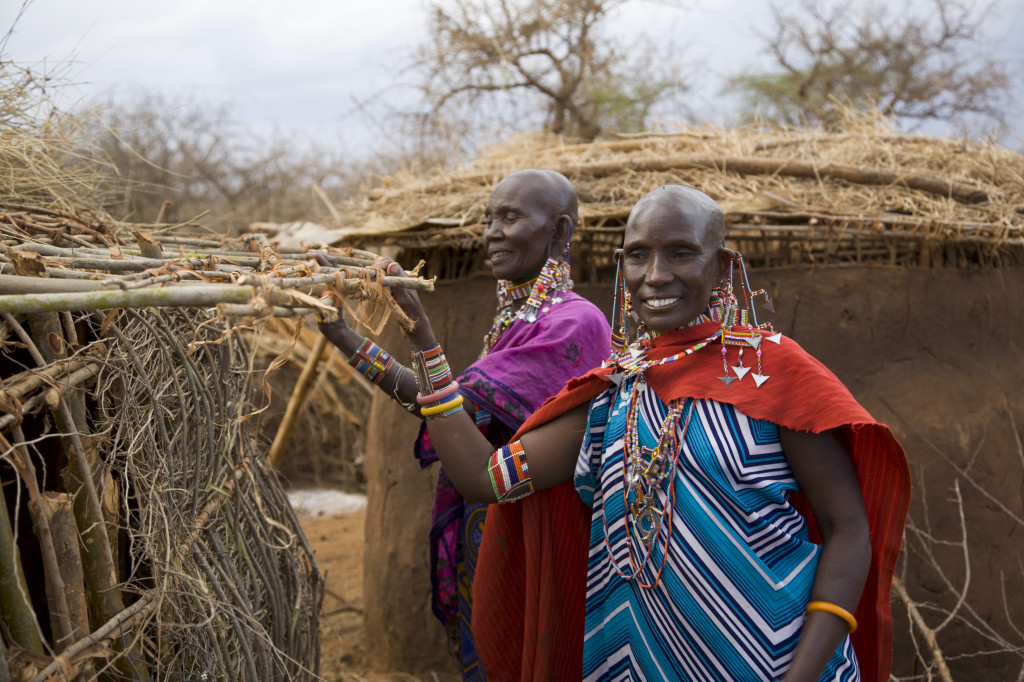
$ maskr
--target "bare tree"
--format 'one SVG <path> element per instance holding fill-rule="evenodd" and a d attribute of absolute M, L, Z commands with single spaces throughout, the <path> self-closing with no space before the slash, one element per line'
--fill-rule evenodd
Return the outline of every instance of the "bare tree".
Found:
<path fill-rule="evenodd" d="M 758 33 L 773 67 L 763 72 L 746 72 L 730 79 L 725 90 L 738 93 L 765 118 L 796 125 L 806 123 L 830 124 L 850 110 L 859 111 L 875 108 L 887 116 L 915 120 L 938 119 L 964 122 L 965 117 L 978 116 L 1000 123 L 1010 99 L 1006 64 L 986 53 L 985 24 L 993 8 L 992 2 L 981 3 L 970 0 L 930 0 L 926 4 L 913 0 L 891 3 L 872 0 L 857 4 L 846 0 L 807 0 L 785 4 L 772 1 L 774 25 L 770 33 Z"/>
<path fill-rule="evenodd" d="M 431 3 L 428 36 L 418 51 L 413 69 L 430 108 L 423 118 L 444 124 L 487 121 L 506 130 L 545 129 L 556 134 L 591 139 L 607 126 L 632 131 L 643 127 L 654 105 L 672 90 L 684 90 L 681 79 L 647 40 L 628 46 L 601 31 L 609 13 L 629 0 L 439 0 Z"/>
<path fill-rule="evenodd" d="M 101 105 L 98 119 L 103 125 L 96 133 L 102 153 L 118 173 L 112 181 L 116 199 L 108 208 L 115 216 L 141 222 L 179 222 L 210 210 L 203 223 L 227 231 L 244 231 L 252 221 L 279 222 L 325 218 L 323 205 L 313 194 L 313 185 L 324 187 L 336 199 L 356 188 L 360 170 L 339 148 L 326 143 L 277 134 L 258 134 L 236 123 L 229 108 L 195 101 L 176 103 L 162 96 L 144 93 Z"/>

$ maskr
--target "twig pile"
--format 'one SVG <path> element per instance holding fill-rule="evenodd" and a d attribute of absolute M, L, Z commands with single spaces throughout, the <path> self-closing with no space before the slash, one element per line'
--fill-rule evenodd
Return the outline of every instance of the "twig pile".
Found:
<path fill-rule="evenodd" d="M 385 289 L 396 286 L 432 291 L 433 283 L 417 277 L 387 277 L 381 267 L 374 267 L 378 255 L 349 248 L 335 252 L 338 268 L 323 268 L 305 257 L 305 252 L 277 253 L 262 235 L 247 235 L 233 243 L 193 237 L 164 237 L 161 242 L 140 229 L 134 229 L 134 240 L 117 236 L 112 226 L 95 220 L 86 221 L 65 212 L 0 202 L 0 263 L 0 310 L 17 313 L 94 310 L 161 306 L 216 307 L 221 314 L 235 316 L 275 316 L 292 317 L 315 313 L 329 321 L 337 315 L 336 308 L 345 298 L 369 299 L 382 304 L 407 324 L 407 320 Z"/>
<path fill-rule="evenodd" d="M 806 263 L 877 262 L 927 266 L 1001 265 L 1024 262 L 1024 156 L 992 144 L 895 133 L 884 121 L 871 117 L 850 120 L 842 133 L 758 126 L 726 130 L 710 127 L 577 144 L 538 134 L 519 137 L 482 155 L 469 168 L 426 175 L 396 174 L 344 209 L 345 225 L 356 226 L 344 243 L 363 246 L 396 245 L 431 260 L 421 252 L 441 248 L 473 249 L 479 245 L 484 207 L 490 190 L 507 173 L 523 167 L 558 169 L 572 181 L 580 197 L 582 225 L 576 234 L 584 258 L 603 263 L 620 240 L 630 209 L 643 194 L 666 182 L 689 184 L 706 191 L 722 205 L 728 218 L 730 240 L 756 264 L 766 266 Z"/>
<path fill-rule="evenodd" d="M 316 564 L 251 419 L 269 394 L 269 386 L 254 369 L 255 350 L 237 330 L 257 328 L 274 318 L 314 314 L 330 320 L 347 299 L 368 300 L 383 312 L 372 324 L 393 311 L 403 320 L 388 289 L 396 285 L 432 290 L 431 280 L 386 277 L 374 254 L 353 249 L 335 250 L 338 268 L 321 268 L 302 253 L 278 252 L 258 234 L 233 243 L 199 237 L 155 237 L 137 227 L 132 238 L 95 216 L 5 202 L 0 203 L 0 459 L 0 622 L 0 679 L 38 680 L 102 674 L 131 679 L 302 679 L 315 677 L 319 663 L 318 618 L 323 591 Z M 291 348 L 286 347 L 271 367 L 279 365 Z"/>
<path fill-rule="evenodd" d="M 10 575 L 21 575 L 22 587 L 3 596 L 22 615 L 7 647 L 7 662 L 17 679 L 48 679 L 46 675 L 108 672 L 143 680 L 151 673 L 165 678 L 200 679 L 204 673 L 220 679 L 310 678 L 318 663 L 318 613 L 323 590 L 312 553 L 272 471 L 264 466 L 264 450 L 246 419 L 253 396 L 246 350 L 239 335 L 225 338 L 202 311 L 129 310 L 113 321 L 98 313 L 83 315 L 48 335 L 39 333 L 51 314 L 27 316 L 26 325 L 4 312 L 5 325 L 37 359 L 42 371 L 27 369 L 4 382 L 11 412 L 4 417 L 3 455 L 27 490 L 35 537 L 25 532 L 14 547 L 24 556 L 34 555 L 33 539 L 55 538 L 55 543 L 40 542 L 49 620 L 18 596 L 41 588 L 32 574 L 22 570 L 15 554 Z M 52 340 L 57 332 L 62 342 L 72 334 L 99 339 L 66 359 L 47 363 L 33 337 Z M 62 528 L 35 503 L 45 497 L 88 508 Z M 93 404 L 86 406 L 80 385 L 96 377 Z M 33 406 L 68 411 L 64 419 L 34 413 Z M 8 479 L 4 495 L 14 503 L 18 488 Z M 18 504 L 9 529 L 24 525 Z M 93 566 L 98 563 L 108 572 L 105 585 Z M 70 538 L 72 550 L 48 552 L 46 546 L 64 547 Z M 70 452 L 65 470 L 57 453 Z M 64 485 L 47 484 L 59 474 Z M 98 533 L 82 525 L 97 522 Z M 9 351 L 7 365 L 19 357 Z"/>

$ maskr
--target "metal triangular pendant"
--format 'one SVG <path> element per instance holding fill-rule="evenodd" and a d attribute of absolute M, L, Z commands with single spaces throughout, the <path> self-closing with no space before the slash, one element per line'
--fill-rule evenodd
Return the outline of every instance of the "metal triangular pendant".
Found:
<path fill-rule="evenodd" d="M 776 333 L 767 337 L 767 340 L 779 345 L 781 344 L 782 333 Z"/>
<path fill-rule="evenodd" d="M 775 312 L 774 304 L 773 299 L 765 294 L 765 302 L 763 307 L 767 310 L 773 313 Z"/>
<path fill-rule="evenodd" d="M 748 338 L 748 342 L 754 349 L 758 348 L 763 337 L 759 334 L 755 333 L 749 340 Z"/>
<path fill-rule="evenodd" d="M 731 369 L 736 373 L 738 379 L 743 379 L 748 372 L 750 371 L 751 367 L 745 367 L 741 365 L 737 366 L 733 366 Z"/>
<path fill-rule="evenodd" d="M 606 375 L 606 378 L 610 380 L 614 384 L 618 387 L 620 387 L 625 375 L 621 372 L 617 372 L 617 373 Z"/>
<path fill-rule="evenodd" d="M 766 381 L 771 377 L 768 375 L 764 375 L 755 373 L 751 375 L 755 382 L 757 387 L 759 387 Z"/>
<path fill-rule="evenodd" d="M 729 386 L 733 381 L 737 380 L 737 377 L 725 376 L 721 377 L 717 378 L 722 381 L 727 386 Z"/>

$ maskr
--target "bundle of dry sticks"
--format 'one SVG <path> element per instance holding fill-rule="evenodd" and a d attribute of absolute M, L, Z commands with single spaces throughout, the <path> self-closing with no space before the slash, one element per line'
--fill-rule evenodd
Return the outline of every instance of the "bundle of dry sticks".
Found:
<path fill-rule="evenodd" d="M 92 679 L 318 679 L 320 607 L 324 591 L 315 560 L 272 466 L 267 466 L 267 449 L 251 417 L 265 409 L 269 386 L 253 369 L 254 350 L 236 329 L 258 327 L 273 316 L 335 318 L 338 305 L 369 300 L 352 311 L 364 322 L 379 327 L 390 313 L 407 324 L 389 291 L 397 285 L 430 291 L 434 283 L 418 277 L 386 277 L 375 253 L 333 249 L 338 267 L 322 268 L 299 252 L 283 252 L 256 233 L 234 240 L 171 236 L 166 226 L 116 226 L 91 215 L 0 201 L 0 680 Z"/>
<path fill-rule="evenodd" d="M 221 316 L 292 317 L 316 312 L 324 320 L 334 320 L 343 299 L 370 299 L 408 323 L 385 289 L 398 286 L 432 292 L 434 282 L 416 276 L 388 277 L 377 263 L 377 254 L 353 249 L 331 249 L 339 267 L 327 269 L 306 258 L 305 252 L 280 252 L 261 234 L 249 234 L 232 240 L 163 235 L 158 237 L 138 227 L 131 229 L 131 238 L 119 235 L 112 225 L 57 210 L 0 202 L 0 310 L 13 314 L 151 307 L 183 307 L 214 308 Z"/>

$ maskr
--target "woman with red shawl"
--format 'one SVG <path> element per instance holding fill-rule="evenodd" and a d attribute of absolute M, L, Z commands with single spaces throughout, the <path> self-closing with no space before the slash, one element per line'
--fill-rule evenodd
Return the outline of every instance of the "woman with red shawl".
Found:
<path fill-rule="evenodd" d="M 417 325 L 410 338 L 433 443 L 453 482 L 468 500 L 514 502 L 489 513 L 476 575 L 473 629 L 481 659 L 491 680 L 565 679 L 794 680 L 887 680 L 891 657 L 889 589 L 909 501 L 909 476 L 903 452 L 887 428 L 876 423 L 828 370 L 790 340 L 751 319 L 739 306 L 730 275 L 743 262 L 724 246 L 724 215 L 711 199 L 692 187 L 666 186 L 647 194 L 631 212 L 620 257 L 624 287 L 644 333 L 598 369 L 575 381 L 535 413 L 506 446 L 497 449 L 476 434 L 458 401 L 448 400 L 446 380 L 432 381 L 444 356 L 428 325 Z M 545 617 L 547 602 L 563 584 L 586 583 L 582 642 L 559 653 L 577 666 L 569 675 L 527 666 L 524 650 L 542 651 L 558 624 Z M 590 506 L 589 521 L 569 532 L 524 534 L 521 524 L 500 512 L 528 503 L 538 491 L 562 485 L 572 480 L 582 502 Z M 420 308 L 415 293 L 401 292 L 398 302 L 415 318 Z M 589 546 L 586 559 L 575 563 L 571 546 Z M 746 301 L 753 296 L 744 275 L 740 292 Z"/>

